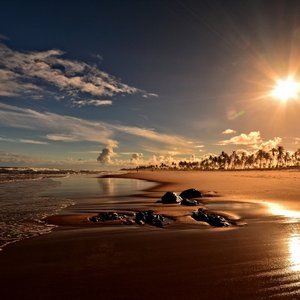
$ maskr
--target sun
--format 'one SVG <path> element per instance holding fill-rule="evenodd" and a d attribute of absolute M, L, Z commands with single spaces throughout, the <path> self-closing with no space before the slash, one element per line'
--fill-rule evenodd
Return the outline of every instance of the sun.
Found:
<path fill-rule="evenodd" d="M 300 84 L 293 79 L 292 77 L 288 77 L 287 79 L 283 80 L 278 80 L 276 85 L 271 94 L 272 96 L 276 98 L 280 101 L 282 102 L 286 102 L 290 99 L 294 99 L 298 97 L 298 93 L 300 90 Z"/>

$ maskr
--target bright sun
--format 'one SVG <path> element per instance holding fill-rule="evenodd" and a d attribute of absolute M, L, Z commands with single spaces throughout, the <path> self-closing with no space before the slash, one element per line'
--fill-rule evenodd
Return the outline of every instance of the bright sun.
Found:
<path fill-rule="evenodd" d="M 278 80 L 277 84 L 271 94 L 271 95 L 279 100 L 279 101 L 284 102 L 288 101 L 288 100 L 293 98 L 297 98 L 298 94 L 298 93 L 300 90 L 300 85 L 298 82 L 294 81 L 294 79 L 290 77 L 289 77 L 285 80 Z"/>

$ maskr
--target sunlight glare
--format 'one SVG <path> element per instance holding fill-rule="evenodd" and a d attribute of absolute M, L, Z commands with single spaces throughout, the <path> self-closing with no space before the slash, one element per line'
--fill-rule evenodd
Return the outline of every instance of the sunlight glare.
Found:
<path fill-rule="evenodd" d="M 297 272 L 299 272 L 300 270 L 300 240 L 299 235 L 293 234 L 289 239 L 288 246 L 289 244 L 289 250 L 291 267 L 290 267 L 292 271 Z"/>
<path fill-rule="evenodd" d="M 272 214 L 286 217 L 292 219 L 300 219 L 300 211 L 293 210 L 289 210 L 283 207 L 282 205 L 274 203 L 267 203 L 267 205 L 269 209 Z"/>
<path fill-rule="evenodd" d="M 282 102 L 286 102 L 288 100 L 293 98 L 297 98 L 298 94 L 298 93 L 300 90 L 300 84 L 293 79 L 292 77 L 288 77 L 286 80 L 279 80 L 278 79 L 277 84 L 271 94 L 272 96 L 276 98 L 280 101 Z"/>

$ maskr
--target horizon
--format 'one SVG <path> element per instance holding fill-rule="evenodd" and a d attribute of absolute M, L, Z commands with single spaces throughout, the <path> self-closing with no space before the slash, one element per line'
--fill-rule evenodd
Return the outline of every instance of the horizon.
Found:
<path fill-rule="evenodd" d="M 198 159 L 211 153 L 242 151 L 254 152 L 259 149 L 268 150 L 281 146 L 293 152 L 300 148 L 300 136 L 297 124 L 299 107 L 300 3 L 296 1 L 225 1 L 202 1 L 101 1 L 97 3 L 79 1 L 70 6 L 66 3 L 61 3 L 58 8 L 53 1 L 28 1 L 24 8 L 21 1 L 4 2 L 0 13 L 0 164 L 10 166 L 97 169 L 111 169 L 150 161 L 155 158 L 162 162 Z"/>

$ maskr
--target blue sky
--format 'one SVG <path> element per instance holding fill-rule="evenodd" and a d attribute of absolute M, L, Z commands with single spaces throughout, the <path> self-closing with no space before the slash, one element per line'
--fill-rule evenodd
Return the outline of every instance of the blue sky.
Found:
<path fill-rule="evenodd" d="M 270 92 L 278 79 L 292 75 L 299 80 L 298 67 L 300 43 L 300 4 L 296 1 L 179 1 L 112 1 L 42 1 L 2 1 L 0 15 L 0 165 L 24 165 L 84 168 L 99 168 L 149 162 L 196 158 L 206 154 L 239 149 L 254 151 L 260 147 L 269 148 L 280 144 L 291 150 L 298 148 L 300 134 L 297 126 L 299 107 L 298 98 L 282 103 L 271 97 Z"/>

